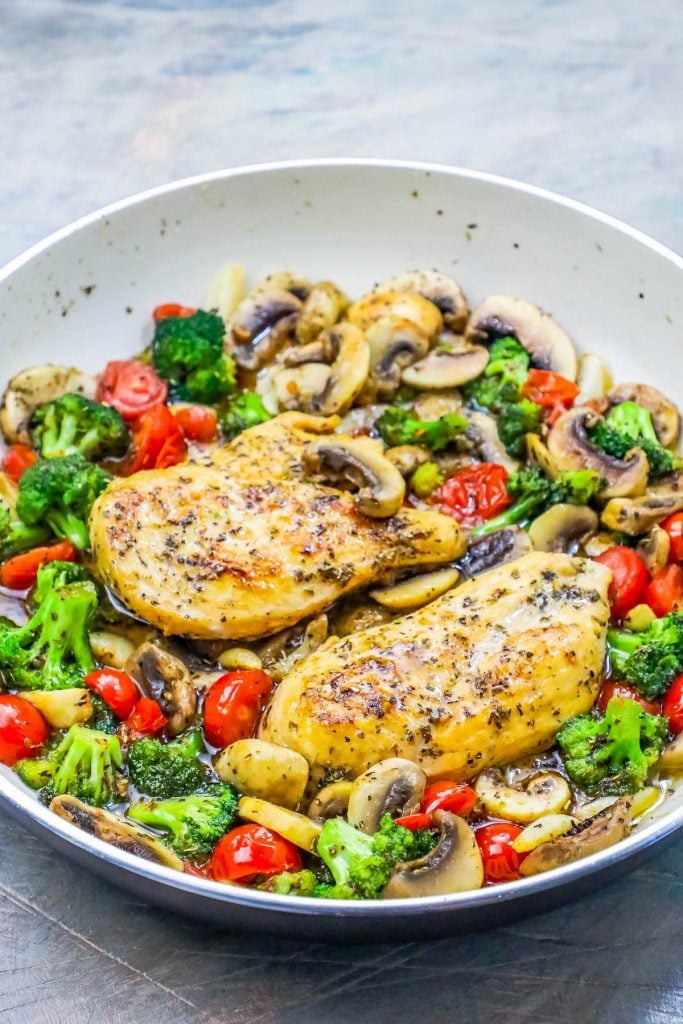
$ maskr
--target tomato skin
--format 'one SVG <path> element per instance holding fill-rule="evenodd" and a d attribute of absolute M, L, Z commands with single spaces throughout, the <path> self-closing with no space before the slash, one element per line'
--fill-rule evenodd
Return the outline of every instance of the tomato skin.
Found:
<path fill-rule="evenodd" d="M 661 528 L 668 534 L 670 542 L 669 559 L 670 562 L 683 562 L 683 512 L 676 512 L 671 515 L 660 524 Z"/>
<path fill-rule="evenodd" d="M 165 402 L 167 395 L 167 383 L 159 377 L 151 366 L 134 360 L 115 360 L 108 363 L 98 384 L 96 395 L 97 400 L 105 404 L 113 405 L 125 420 L 134 420 L 146 411 L 159 404 Z"/>
<path fill-rule="evenodd" d="M 649 579 L 649 575 L 643 561 L 634 550 L 622 545 L 615 545 L 595 557 L 594 561 L 606 566 L 612 572 L 612 581 L 609 587 L 608 594 L 614 619 L 621 619 L 634 607 L 644 601 Z"/>
<path fill-rule="evenodd" d="M 414 814 L 405 816 L 395 819 L 395 823 L 409 829 L 411 831 L 416 831 L 432 827 L 432 813 L 416 813 Z"/>
<path fill-rule="evenodd" d="M 165 303 L 154 308 L 152 315 L 155 322 L 171 317 L 179 317 L 184 318 L 194 315 L 197 309 L 190 307 L 186 307 L 180 304 L 174 303 Z"/>
<path fill-rule="evenodd" d="M 644 599 L 657 617 L 662 617 L 680 608 L 683 604 L 683 570 L 679 565 L 669 564 L 663 569 L 656 573 L 645 590 Z"/>
<path fill-rule="evenodd" d="M 216 747 L 223 748 L 238 740 L 252 736 L 264 703 L 272 690 L 273 682 L 270 676 L 260 670 L 239 670 L 227 673 L 214 682 L 206 694 L 203 711 L 204 721 L 204 732 L 209 743 Z"/>
<path fill-rule="evenodd" d="M 0 763 L 11 766 L 21 759 L 36 755 L 49 737 L 49 726 L 40 712 L 29 702 L 18 696 L 4 694 L 0 696 Z"/>
<path fill-rule="evenodd" d="M 469 785 L 446 781 L 442 781 L 426 786 L 420 810 L 422 814 L 430 815 L 439 810 L 449 811 L 462 816 L 468 815 L 477 803 L 478 798 L 474 789 Z"/>
<path fill-rule="evenodd" d="M 132 710 L 120 727 L 126 742 L 139 737 L 156 735 L 166 725 L 168 720 L 155 700 L 143 696 L 138 698 Z"/>
<path fill-rule="evenodd" d="M 661 713 L 669 719 L 669 727 L 670 731 L 673 735 L 677 735 L 683 731 L 683 674 L 674 680 L 664 698 Z"/>
<path fill-rule="evenodd" d="M 128 719 L 141 697 L 136 683 L 128 673 L 112 668 L 104 668 L 92 672 L 86 675 L 84 682 L 91 689 L 98 694 L 120 719 Z"/>
<path fill-rule="evenodd" d="M 442 511 L 451 515 L 465 526 L 474 526 L 494 517 L 510 504 L 512 500 L 506 489 L 508 473 L 502 465 L 491 463 L 482 463 L 466 468 L 448 479 L 435 494 L 435 501 L 442 504 Z"/>
<path fill-rule="evenodd" d="M 0 585 L 13 590 L 26 590 L 35 584 L 38 570 L 42 565 L 54 560 L 76 562 L 76 551 L 73 545 L 66 540 L 52 545 L 39 547 L 19 554 L 9 559 L 0 566 Z"/>
<path fill-rule="evenodd" d="M 184 437 L 188 440 L 200 443 L 207 443 L 212 441 L 216 438 L 218 426 L 216 412 L 211 408 L 200 405 L 181 405 L 171 407 L 171 411 Z"/>
<path fill-rule="evenodd" d="M 546 370 L 530 369 L 526 380 L 520 391 L 521 395 L 547 410 L 545 418 L 547 423 L 552 425 L 572 406 L 579 393 L 579 389 L 575 383 L 558 374 Z"/>
<path fill-rule="evenodd" d="M 481 827 L 475 831 L 475 837 L 483 860 L 485 883 L 492 884 L 513 881 L 519 878 L 519 867 L 526 854 L 517 853 L 512 847 L 512 841 L 524 830 L 518 825 L 507 822 L 498 822 Z"/>
<path fill-rule="evenodd" d="M 302 863 L 301 856 L 296 846 L 278 834 L 263 826 L 251 823 L 233 829 L 220 839 L 208 864 L 208 872 L 214 881 L 229 881 L 247 884 L 257 876 L 269 876 L 286 871 L 301 871 Z"/>
<path fill-rule="evenodd" d="M 14 443 L 4 453 L 2 459 L 2 469 L 11 480 L 18 483 L 25 470 L 31 466 L 38 458 L 36 452 L 26 445 L 18 443 Z"/>
<path fill-rule="evenodd" d="M 178 422 L 166 405 L 158 404 L 145 412 L 134 421 L 133 428 L 133 456 L 127 467 L 128 475 L 143 470 L 167 468 L 183 460 L 188 451 Z"/>
<path fill-rule="evenodd" d="M 647 712 L 654 715 L 662 714 L 661 703 L 648 700 L 640 694 L 638 690 L 627 683 L 613 680 L 604 682 L 599 693 L 596 706 L 600 713 L 604 713 L 612 697 L 625 698 L 635 701 Z"/>

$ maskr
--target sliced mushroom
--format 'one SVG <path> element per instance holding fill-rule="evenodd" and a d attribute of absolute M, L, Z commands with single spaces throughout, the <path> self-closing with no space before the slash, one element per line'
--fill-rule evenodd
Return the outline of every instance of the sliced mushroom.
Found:
<path fill-rule="evenodd" d="M 575 401 L 575 405 L 583 405 L 602 398 L 611 385 L 610 375 L 604 362 L 600 356 L 592 353 L 586 353 L 580 357 L 576 384 L 579 388 L 579 394 Z"/>
<path fill-rule="evenodd" d="M 58 398 L 67 393 L 81 394 L 88 398 L 95 398 L 97 383 L 95 378 L 77 369 L 62 365 L 40 364 L 23 370 L 10 380 L 5 390 L 0 408 L 0 428 L 7 444 L 18 442 L 30 445 L 31 439 L 28 428 L 33 411 L 40 405 Z"/>
<path fill-rule="evenodd" d="M 316 339 L 321 332 L 328 329 L 334 325 L 349 305 L 349 301 L 345 294 L 331 281 L 323 281 L 313 285 L 306 298 L 296 326 L 296 336 L 299 342 L 305 344 Z"/>
<path fill-rule="evenodd" d="M 231 321 L 231 353 L 239 367 L 250 370 L 257 370 L 275 356 L 294 336 L 295 325 L 302 308 L 302 301 L 290 291 L 276 288 L 259 288 L 254 290 L 240 303 Z"/>
<path fill-rule="evenodd" d="M 240 799 L 238 812 L 240 817 L 248 821 L 254 822 L 274 831 L 296 845 L 313 853 L 322 828 L 321 824 L 304 815 L 290 809 L 276 805 L 270 802 L 253 797 L 244 796 Z"/>
<path fill-rule="evenodd" d="M 347 817 L 350 824 L 369 835 L 374 834 L 379 828 L 382 817 L 386 814 L 396 817 L 414 813 L 420 807 L 426 783 L 426 776 L 423 770 L 412 761 L 399 757 L 386 759 L 376 764 L 355 779 L 350 791 Z"/>
<path fill-rule="evenodd" d="M 678 442 L 680 431 L 680 415 L 676 406 L 659 390 L 649 385 L 632 383 L 625 383 L 617 386 L 610 390 L 607 396 L 610 406 L 618 405 L 624 402 L 634 402 L 648 410 L 651 415 L 654 429 L 662 445 L 666 447 L 674 447 Z"/>
<path fill-rule="evenodd" d="M 522 862 L 519 870 L 524 877 L 548 871 L 596 853 L 622 840 L 628 833 L 632 817 L 632 803 L 630 798 L 622 797 L 609 807 L 605 809 L 592 818 L 579 824 L 567 834 L 537 847 Z"/>
<path fill-rule="evenodd" d="M 290 808 L 296 808 L 303 797 L 309 779 L 309 766 L 304 757 L 297 752 L 258 738 L 246 738 L 234 742 L 217 756 L 213 766 L 219 778 L 235 786 L 238 792 Z"/>
<path fill-rule="evenodd" d="M 247 648 L 239 647 L 231 647 L 222 652 L 218 658 L 218 663 L 224 668 L 228 670 L 240 669 L 257 670 L 262 670 L 262 662 L 260 657 L 253 651 Z"/>
<path fill-rule="evenodd" d="M 532 543 L 527 533 L 519 527 L 508 527 L 484 536 L 470 545 L 464 556 L 460 559 L 458 564 L 461 571 L 467 578 L 472 578 L 499 566 L 515 560 L 532 551 Z"/>
<path fill-rule="evenodd" d="M 451 589 L 457 583 L 459 576 L 458 570 L 453 568 L 447 568 L 417 576 L 389 587 L 371 590 L 369 595 L 382 606 L 392 611 L 413 610 L 422 607 Z"/>
<path fill-rule="evenodd" d="M 641 496 L 625 498 L 614 498 L 607 503 L 601 514 L 601 521 L 607 528 L 619 531 L 631 536 L 642 534 L 672 514 L 683 509 L 683 474 L 674 474 L 656 485 L 649 487 L 645 494 Z"/>
<path fill-rule="evenodd" d="M 677 775 L 683 772 L 683 732 L 679 734 L 665 746 L 657 763 L 657 767 L 660 772 L 666 774 Z"/>
<path fill-rule="evenodd" d="M 646 536 L 641 539 L 636 548 L 637 553 L 645 564 L 649 574 L 653 576 L 668 564 L 670 549 L 670 538 L 668 533 L 656 524 L 651 529 Z"/>
<path fill-rule="evenodd" d="M 375 518 L 382 518 L 394 515 L 400 509 L 405 493 L 405 482 L 398 470 L 383 454 L 381 444 L 367 437 L 350 438 L 343 435 L 316 438 L 309 443 L 303 455 L 303 465 L 308 471 L 323 477 L 335 486 L 345 483 L 356 488 L 355 503 L 360 513 Z"/>
<path fill-rule="evenodd" d="M 416 860 L 398 865 L 382 893 L 383 898 L 421 897 L 467 891 L 480 888 L 483 883 L 484 875 L 482 857 L 473 831 L 462 817 L 446 811 L 436 811 L 432 819 L 439 830 L 439 840 L 437 846 L 425 856 Z"/>
<path fill-rule="evenodd" d="M 128 660 L 134 652 L 135 646 L 128 638 L 108 630 L 90 631 L 89 638 L 92 650 L 97 660 L 105 665 L 119 669 L 123 669 Z"/>
<path fill-rule="evenodd" d="M 409 320 L 391 316 L 385 316 L 369 324 L 365 331 L 365 336 L 370 350 L 370 365 L 368 379 L 360 397 L 361 403 L 366 404 L 391 399 L 400 386 L 402 370 L 426 354 L 429 347 L 429 337 L 420 326 Z"/>
<path fill-rule="evenodd" d="M 474 787 L 485 809 L 493 816 L 526 824 L 546 815 L 559 813 L 567 807 L 571 799 L 571 791 L 566 780 L 556 772 L 541 771 L 524 779 L 521 784 L 524 788 L 515 788 L 506 784 L 499 770 L 491 769 L 480 774 L 475 783 Z"/>
<path fill-rule="evenodd" d="M 562 471 L 589 469 L 594 471 L 606 482 L 600 493 L 605 498 L 618 497 L 642 494 L 646 487 L 649 468 L 645 453 L 635 446 L 623 460 L 607 454 L 591 441 L 588 431 L 600 422 L 600 417 L 589 408 L 581 407 L 572 409 L 560 417 L 550 431 L 547 441 L 549 451 Z"/>
<path fill-rule="evenodd" d="M 430 460 L 430 454 L 427 449 L 421 447 L 416 445 L 401 445 L 386 450 L 384 454 L 387 459 L 396 467 L 404 478 L 410 477 L 419 466 Z"/>
<path fill-rule="evenodd" d="M 466 343 L 459 345 L 440 345 L 432 350 L 423 358 L 405 369 L 402 374 L 402 382 L 419 390 L 428 390 L 458 387 L 478 377 L 486 367 L 489 358 L 487 349 L 483 346 Z"/>
<path fill-rule="evenodd" d="M 341 780 L 323 787 L 311 801 L 307 812 L 309 817 L 327 820 L 336 817 L 346 816 L 351 791 L 353 783 L 348 780 Z"/>
<path fill-rule="evenodd" d="M 392 613 L 373 602 L 360 602 L 358 596 L 354 595 L 350 598 L 338 602 L 330 612 L 332 632 L 338 637 L 346 636 L 391 621 L 393 617 Z"/>
<path fill-rule="evenodd" d="M 469 313 L 468 305 L 465 295 L 456 281 L 436 269 L 427 269 L 404 272 L 391 277 L 378 286 L 376 290 L 380 292 L 390 291 L 407 292 L 419 295 L 433 303 L 441 311 L 445 325 L 452 331 L 459 332 L 465 329 Z"/>
<path fill-rule="evenodd" d="M 598 515 L 588 506 L 561 503 L 553 506 L 534 520 L 529 527 L 529 536 L 536 551 L 574 553 L 581 539 L 598 529 Z"/>
<path fill-rule="evenodd" d="M 461 393 L 455 389 L 445 389 L 437 391 L 422 393 L 415 400 L 413 409 L 415 417 L 421 420 L 434 420 L 448 414 L 465 414 L 463 410 L 463 401 Z"/>
<path fill-rule="evenodd" d="M 63 795 L 54 798 L 50 804 L 50 810 L 76 827 L 119 849 L 144 859 L 182 872 L 184 868 L 183 861 L 153 834 L 131 823 L 120 815 L 100 808 L 93 807 L 71 796 Z"/>
<path fill-rule="evenodd" d="M 572 342 L 567 334 L 555 321 L 552 316 L 528 301 L 510 295 L 493 295 L 482 302 L 472 313 L 466 332 L 467 339 L 472 342 L 491 341 L 504 336 L 515 336 L 529 353 L 533 364 L 536 368 L 550 370 L 573 382 L 577 377 L 577 356 Z"/>
<path fill-rule="evenodd" d="M 509 474 L 515 472 L 519 469 L 519 462 L 510 456 L 499 437 L 495 419 L 491 416 L 480 412 L 468 411 L 467 418 L 474 428 L 476 436 L 475 448 L 482 461 L 503 465 Z"/>
<path fill-rule="evenodd" d="M 419 295 L 393 290 L 372 292 L 351 305 L 347 311 L 347 320 L 365 330 L 378 321 L 388 317 L 400 321 L 407 321 L 415 325 L 427 339 L 435 338 L 441 333 L 443 326 L 443 317 L 436 305 Z"/>
<path fill-rule="evenodd" d="M 344 323 L 335 326 L 326 331 L 322 351 L 331 355 L 331 365 L 313 361 L 281 370 L 275 377 L 275 385 L 279 403 L 282 408 L 293 409 L 326 416 L 347 411 L 362 389 L 370 369 L 370 349 L 363 332 L 352 324 Z"/>
<path fill-rule="evenodd" d="M 152 642 L 146 642 L 137 648 L 126 663 L 125 669 L 138 683 L 145 696 L 157 701 L 168 720 L 168 730 L 173 736 L 183 731 L 194 719 L 197 708 L 197 694 L 188 670 L 181 660 Z"/>
<path fill-rule="evenodd" d="M 558 465 L 557 461 L 551 454 L 547 447 L 538 435 L 530 433 L 525 436 L 528 460 L 532 465 L 541 469 L 546 475 L 552 479 L 556 479 L 561 472 L 560 466 Z"/>
<path fill-rule="evenodd" d="M 576 823 L 576 819 L 567 814 L 556 813 L 543 816 L 527 826 L 516 836 L 511 845 L 517 853 L 527 853 L 541 845 L 564 835 L 572 829 Z"/>

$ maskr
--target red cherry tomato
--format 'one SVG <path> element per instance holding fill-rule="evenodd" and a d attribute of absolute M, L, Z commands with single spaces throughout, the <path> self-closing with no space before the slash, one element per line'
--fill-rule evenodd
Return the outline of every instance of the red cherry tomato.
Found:
<path fill-rule="evenodd" d="M 152 367 L 137 360 L 115 360 L 108 363 L 98 384 L 96 396 L 100 402 L 114 406 L 125 420 L 134 420 L 146 411 L 166 400 L 167 394 L 167 384 L 156 373 Z"/>
<path fill-rule="evenodd" d="M 38 455 L 30 448 L 23 444 L 16 443 L 10 446 L 4 453 L 2 459 L 2 470 L 16 483 L 18 483 L 25 470 L 34 463 L 38 459 Z"/>
<path fill-rule="evenodd" d="M 209 873 L 215 881 L 229 881 L 247 884 L 258 876 L 269 876 L 286 871 L 299 871 L 302 866 L 301 856 L 296 846 L 273 831 L 260 825 L 250 823 L 233 829 L 220 839 L 208 864 Z"/>
<path fill-rule="evenodd" d="M 171 317 L 179 317 L 183 318 L 191 316 L 196 312 L 195 308 L 185 306 L 175 303 L 166 303 L 158 306 L 154 309 L 152 315 L 155 322 Z"/>
<path fill-rule="evenodd" d="M 99 695 L 120 719 L 128 719 L 140 698 L 138 687 L 132 677 L 125 672 L 112 668 L 104 668 L 89 673 L 85 678 L 86 685 Z"/>
<path fill-rule="evenodd" d="M 133 426 L 133 456 L 127 467 L 127 472 L 131 474 L 143 470 L 167 468 L 183 460 L 187 452 L 186 445 L 179 424 L 166 405 L 158 404 L 138 417 Z"/>
<path fill-rule="evenodd" d="M 56 560 L 72 562 L 76 560 L 76 551 L 72 544 L 66 540 L 49 546 L 42 546 L 17 555 L 4 562 L 0 568 L 0 585 L 13 590 L 25 590 L 35 584 L 38 570 L 45 563 Z"/>
<path fill-rule="evenodd" d="M 633 549 L 617 544 L 602 553 L 593 560 L 605 566 L 611 571 L 612 577 L 608 593 L 614 619 L 621 619 L 634 607 L 644 601 L 649 578 L 648 572 L 642 560 Z"/>
<path fill-rule="evenodd" d="M 203 707 L 204 723 L 204 732 L 209 743 L 216 747 L 224 748 L 237 740 L 250 737 L 253 733 L 263 706 L 271 692 L 273 684 L 272 678 L 260 670 L 239 670 L 227 673 L 214 682 L 207 692 Z"/>
<path fill-rule="evenodd" d="M 650 714 L 658 715 L 662 713 L 661 707 L 660 703 L 648 700 L 641 695 L 635 688 L 624 682 L 610 680 L 603 683 L 598 698 L 596 706 L 601 713 L 605 712 L 608 704 L 612 697 L 625 698 L 632 700 L 638 703 Z"/>
<path fill-rule="evenodd" d="M 531 369 L 528 374 L 527 381 L 522 385 L 521 395 L 548 410 L 545 419 L 551 425 L 572 406 L 579 393 L 579 389 L 576 384 L 558 374 L 545 370 Z"/>
<path fill-rule="evenodd" d="M 164 715 L 159 705 L 155 700 L 143 696 L 138 698 L 132 710 L 120 727 L 126 742 L 142 736 L 151 736 L 159 732 L 166 725 L 168 720 Z"/>
<path fill-rule="evenodd" d="M 430 785 L 426 787 L 420 810 L 422 814 L 430 815 L 439 810 L 445 810 L 463 816 L 469 815 L 477 802 L 478 797 L 474 789 L 468 785 L 445 781 L 441 781 Z"/>
<path fill-rule="evenodd" d="M 404 816 L 396 819 L 395 823 L 404 827 L 412 831 L 429 828 L 432 826 L 432 815 L 427 813 L 418 813 L 410 815 Z"/>
<path fill-rule="evenodd" d="M 661 617 L 679 609 L 683 604 L 683 570 L 679 565 L 669 564 L 663 569 L 656 573 L 645 590 L 644 599 L 656 616 Z"/>
<path fill-rule="evenodd" d="M 664 698 L 661 713 L 669 718 L 669 727 L 672 734 L 677 735 L 683 731 L 683 674 L 674 680 Z"/>
<path fill-rule="evenodd" d="M 21 759 L 35 755 L 48 739 L 49 733 L 49 726 L 39 711 L 32 704 L 20 697 L 3 693 L 0 697 L 0 763 L 11 766 Z"/>
<path fill-rule="evenodd" d="M 519 854 L 512 847 L 512 842 L 521 833 L 522 828 L 516 824 L 505 822 L 498 822 L 481 827 L 475 831 L 475 836 L 483 861 L 485 880 L 488 884 L 506 882 L 515 880 L 519 878 L 519 867 L 526 854 Z"/>
<path fill-rule="evenodd" d="M 200 443 L 208 443 L 215 439 L 217 432 L 217 415 L 213 409 L 200 405 L 180 405 L 171 407 L 171 411 L 184 437 L 188 440 Z"/>
<path fill-rule="evenodd" d="M 679 562 L 683 561 L 683 512 L 675 512 L 660 524 L 669 536 L 670 543 L 669 558 L 669 562 Z"/>
<path fill-rule="evenodd" d="M 508 474 L 503 466 L 491 463 L 481 463 L 461 471 L 446 481 L 435 495 L 435 502 L 441 503 L 443 511 L 451 515 L 464 525 L 474 526 L 494 517 L 510 504 L 512 500 L 506 489 Z"/>

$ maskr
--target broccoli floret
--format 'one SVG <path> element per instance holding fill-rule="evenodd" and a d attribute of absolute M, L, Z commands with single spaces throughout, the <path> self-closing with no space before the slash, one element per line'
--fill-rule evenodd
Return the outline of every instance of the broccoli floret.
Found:
<path fill-rule="evenodd" d="M 263 404 L 260 396 L 256 392 L 244 391 L 232 399 L 227 411 L 221 419 L 221 428 L 226 439 L 231 440 L 245 430 L 268 421 L 271 417 Z"/>
<path fill-rule="evenodd" d="M 49 526 L 57 536 L 67 539 L 76 547 L 83 550 L 89 548 L 88 516 L 93 503 L 113 477 L 103 469 L 89 462 L 80 455 L 72 455 L 64 457 L 38 460 L 23 473 L 19 485 L 17 504 L 17 513 L 20 519 L 30 526 Z"/>
<path fill-rule="evenodd" d="M 683 671 L 683 614 L 674 612 L 660 619 L 655 619 L 647 629 L 638 633 L 616 628 L 608 629 L 609 656 L 612 668 L 617 677 L 629 681 L 647 700 L 655 700 L 662 696 L 676 677 Z"/>
<path fill-rule="evenodd" d="M 572 781 L 589 795 L 618 795 L 637 792 L 645 783 L 650 768 L 657 760 L 667 738 L 668 720 L 662 716 L 649 714 L 635 701 L 625 698 L 613 697 L 602 716 L 588 713 L 569 719 L 557 733 L 557 740 L 567 773 Z"/>
<path fill-rule="evenodd" d="M 540 470 L 534 467 L 528 467 L 510 475 L 506 484 L 507 491 L 515 500 L 510 506 L 497 516 L 487 521 L 474 529 L 471 535 L 475 537 L 484 535 L 529 519 L 536 516 L 553 505 L 561 503 L 580 504 L 587 504 L 599 489 L 601 484 L 599 476 L 591 470 L 570 471 L 559 475 L 557 479 L 551 480 Z"/>
<path fill-rule="evenodd" d="M 0 497 L 0 560 L 4 560 L 24 551 L 43 544 L 50 539 L 52 535 L 50 529 L 44 525 L 30 526 L 19 520 L 9 504 Z"/>
<path fill-rule="evenodd" d="M 117 773 L 122 764 L 121 748 L 117 737 L 80 725 L 72 725 L 59 745 L 46 757 L 38 759 L 28 759 L 18 762 L 15 769 L 26 784 L 36 789 L 44 789 L 47 799 L 58 795 L 69 794 L 97 807 L 109 802 L 118 790 L 119 778 Z"/>
<path fill-rule="evenodd" d="M 83 566 L 75 562 L 67 562 L 55 560 L 40 566 L 35 585 L 30 595 L 30 600 L 35 608 L 52 592 L 75 582 L 92 582 L 89 574 Z"/>
<path fill-rule="evenodd" d="M 17 688 L 52 690 L 82 686 L 83 677 L 96 667 L 90 646 L 88 628 L 97 607 L 97 591 L 92 582 L 76 582 L 48 591 L 44 584 L 46 566 L 39 569 L 37 587 L 43 595 L 33 616 L 22 627 L 5 620 L 0 620 L 0 666 Z"/>
<path fill-rule="evenodd" d="M 207 788 L 201 793 L 158 801 L 139 801 L 131 805 L 127 814 L 141 824 L 169 833 L 167 840 L 172 848 L 182 856 L 192 859 L 200 859 L 209 855 L 221 837 L 225 834 L 235 821 L 239 800 L 236 790 L 228 784 L 221 783 Z"/>
<path fill-rule="evenodd" d="M 405 445 L 421 445 L 435 451 L 442 450 L 463 434 L 469 424 L 465 418 L 454 413 L 448 413 L 435 420 L 425 421 L 415 418 L 411 412 L 399 407 L 390 407 L 376 420 L 374 426 L 384 442 L 390 447 Z"/>
<path fill-rule="evenodd" d="M 95 729 L 108 734 L 116 734 L 119 724 L 119 719 L 113 711 L 98 694 L 92 692 L 90 695 L 91 704 L 93 708 L 93 715 L 88 723 Z"/>
<path fill-rule="evenodd" d="M 152 347 L 152 360 L 156 371 L 170 382 L 169 394 L 172 401 L 186 401 L 207 404 L 217 404 L 235 390 L 235 366 L 233 361 L 224 351 L 225 326 L 221 317 L 209 312 L 199 310 L 189 317 L 165 317 L 157 322 Z"/>
<path fill-rule="evenodd" d="M 115 408 L 87 398 L 79 394 L 69 393 L 37 407 L 31 419 L 31 435 L 36 448 L 44 459 L 79 454 L 88 460 L 125 455 L 130 439 L 124 420 Z"/>
<path fill-rule="evenodd" d="M 303 869 L 297 872 L 286 872 L 273 876 L 265 881 L 261 887 L 263 890 L 282 895 L 307 896 L 314 896 L 320 883 L 315 873 L 309 869 Z"/>
<path fill-rule="evenodd" d="M 425 498 L 432 494 L 444 481 L 444 476 L 436 463 L 429 461 L 417 467 L 410 479 L 410 486 L 415 495 L 422 498 Z"/>
<path fill-rule="evenodd" d="M 159 799 L 189 795 L 206 786 L 211 780 L 209 769 L 197 759 L 197 754 L 205 748 L 200 728 L 194 728 L 186 731 L 181 737 L 166 743 L 154 737 L 143 737 L 133 741 L 128 750 L 126 760 L 129 775 L 136 788 L 146 795 Z"/>
<path fill-rule="evenodd" d="M 496 424 L 499 437 L 509 454 L 517 458 L 523 458 L 526 450 L 525 436 L 529 433 L 539 433 L 542 425 L 542 407 L 537 404 L 526 399 L 503 406 L 498 414 Z"/>
<path fill-rule="evenodd" d="M 680 458 L 660 444 L 655 431 L 649 411 L 634 402 L 624 402 L 614 407 L 606 418 L 589 431 L 590 440 L 608 454 L 622 460 L 632 448 L 639 447 L 644 451 L 648 461 L 650 482 L 656 482 L 680 467 L 682 463 Z"/>
<path fill-rule="evenodd" d="M 512 337 L 503 337 L 494 342 L 489 351 L 489 361 L 482 374 L 463 388 L 463 392 L 467 400 L 496 413 L 500 412 L 504 407 L 518 401 L 520 388 L 527 379 L 530 360 L 528 353 L 517 339 Z"/>

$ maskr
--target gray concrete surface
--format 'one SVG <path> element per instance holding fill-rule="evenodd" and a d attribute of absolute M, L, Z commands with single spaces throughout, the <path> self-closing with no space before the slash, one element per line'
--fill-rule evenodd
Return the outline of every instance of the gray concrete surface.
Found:
<path fill-rule="evenodd" d="M 556 189 L 606 209 L 679 249 L 683 249 L 681 119 L 683 22 L 677 0 L 602 2 L 591 0 L 469 0 L 385 0 L 224 2 L 211 0 L 0 0 L 0 261 L 79 214 L 127 193 L 187 174 L 240 163 L 290 157 L 365 155 L 434 159 L 502 173 Z M 618 883 L 553 913 L 486 934 L 422 944 L 321 946 L 226 933 L 146 907 L 76 869 L 5 817 L 0 817 L 0 1020 L 7 1024 L 209 1024 L 452 1024 L 604 1024 L 669 1024 L 683 1020 L 681 843 Z"/>

